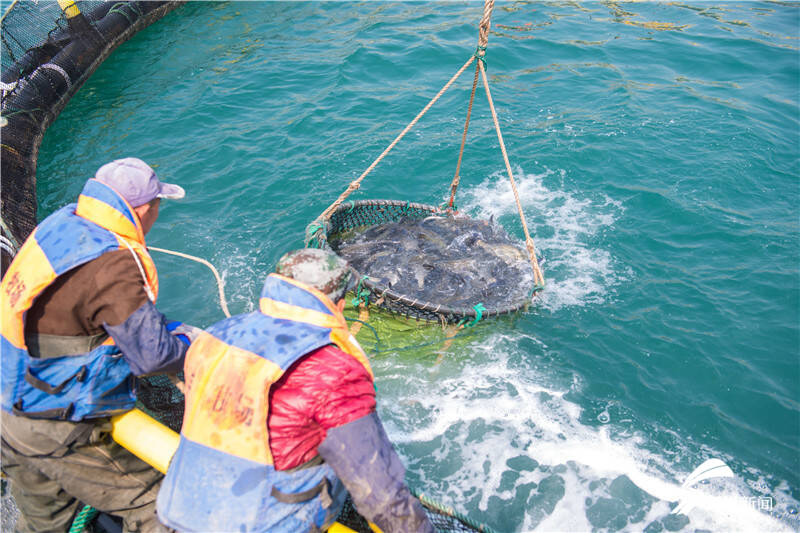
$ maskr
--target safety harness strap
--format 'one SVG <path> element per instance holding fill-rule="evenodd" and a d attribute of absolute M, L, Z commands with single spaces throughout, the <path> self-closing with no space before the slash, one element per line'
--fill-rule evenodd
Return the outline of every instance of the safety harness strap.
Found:
<path fill-rule="evenodd" d="M 322 504 L 323 508 L 327 508 L 331 505 L 332 501 L 329 491 L 329 479 L 323 478 L 315 487 L 299 493 L 286 493 L 282 492 L 273 486 L 271 490 L 271 496 L 282 503 L 293 504 L 305 502 L 310 500 L 321 494 Z"/>
<path fill-rule="evenodd" d="M 74 408 L 74 404 L 72 402 L 67 408 L 57 408 L 34 412 L 24 412 L 21 400 L 12 406 L 12 411 L 14 415 L 35 419 L 47 419 L 68 420 Z"/>
<path fill-rule="evenodd" d="M 290 469 L 284 470 L 281 472 L 291 473 L 322 465 L 324 461 L 321 456 L 318 455 L 313 458 L 301 464 Z"/>
<path fill-rule="evenodd" d="M 81 366 L 77 372 L 65 380 L 57 386 L 53 386 L 46 382 L 35 377 L 31 372 L 30 368 L 26 368 L 25 381 L 34 387 L 49 394 L 59 394 L 71 380 L 75 379 L 76 381 L 81 382 L 85 379 L 87 372 L 86 366 Z"/>

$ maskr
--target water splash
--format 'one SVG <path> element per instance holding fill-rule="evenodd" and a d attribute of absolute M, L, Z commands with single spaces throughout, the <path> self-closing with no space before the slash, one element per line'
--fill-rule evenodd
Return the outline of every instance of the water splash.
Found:
<path fill-rule="evenodd" d="M 689 474 L 681 462 L 698 466 L 705 457 L 719 455 L 706 447 L 681 444 L 667 454 L 656 441 L 657 428 L 621 427 L 614 419 L 591 425 L 581 423 L 582 408 L 569 399 L 581 389 L 581 380 L 556 376 L 546 364 L 531 364 L 532 359 L 545 360 L 549 348 L 529 336 L 498 333 L 470 346 L 465 353 L 425 372 L 413 371 L 397 360 L 378 363 L 376 370 L 384 376 L 381 392 L 392 395 L 395 379 L 406 401 L 380 406 L 391 439 L 398 445 L 411 470 L 428 492 L 453 503 L 461 502 L 480 511 L 473 516 L 500 530 L 531 531 L 610 529 L 615 530 L 643 530 L 652 523 L 672 531 L 700 528 L 736 531 L 791 531 L 790 523 L 747 503 L 754 493 L 743 479 L 728 479 L 690 489 L 683 485 Z M 784 488 L 768 495 L 788 513 L 794 504 Z M 686 516 L 672 513 L 678 500 L 690 501 L 694 507 Z"/>
<path fill-rule="evenodd" d="M 625 270 L 602 245 L 602 234 L 610 229 L 623 211 L 622 204 L 605 195 L 589 198 L 562 188 L 566 172 L 547 169 L 539 174 L 526 173 L 519 167 L 514 172 L 521 204 L 532 236 L 540 253 L 546 259 L 543 268 L 548 285 L 542 300 L 545 307 L 554 312 L 564 307 L 604 303 L 615 286 L 628 275 Z M 463 190 L 462 208 L 475 216 L 486 218 L 493 216 L 513 234 L 523 235 L 515 200 L 507 175 L 498 171 L 476 186 Z"/>

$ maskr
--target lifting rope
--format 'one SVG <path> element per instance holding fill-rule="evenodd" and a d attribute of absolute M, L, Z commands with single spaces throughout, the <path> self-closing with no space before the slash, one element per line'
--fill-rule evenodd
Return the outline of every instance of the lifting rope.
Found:
<path fill-rule="evenodd" d="M 219 300 L 222 310 L 226 317 L 230 318 L 231 316 L 227 306 L 224 290 L 224 283 L 216 268 L 208 261 L 198 257 L 183 253 L 165 249 L 154 247 L 148 247 L 149 250 L 155 251 L 188 259 L 203 264 L 209 268 L 215 277 L 217 283 L 219 295 Z"/>
<path fill-rule="evenodd" d="M 504 143 L 496 112 L 491 96 L 485 69 L 482 62 L 478 62 L 479 66 L 491 111 L 502 154 L 509 177 L 512 189 L 520 216 L 524 233 L 526 240 L 526 246 L 534 273 L 534 279 L 536 286 L 542 288 L 544 284 L 544 279 L 538 263 L 535 252 L 535 247 L 532 238 L 530 237 L 522 207 Z"/>
<path fill-rule="evenodd" d="M 317 220 L 326 221 L 331 215 L 346 199 L 349 195 L 360 187 L 360 183 L 378 164 L 394 147 L 417 122 L 433 105 L 476 58 L 472 56 L 420 112 L 361 175 L 355 181 L 351 182 L 346 190 L 341 194 L 339 198 L 320 215 Z M 316 231 L 321 231 L 321 227 Z"/>
<path fill-rule="evenodd" d="M 500 147 L 521 221 L 528 253 L 534 276 L 534 294 L 544 288 L 544 278 L 537 258 L 534 242 L 530 235 L 509 161 L 489 87 L 486 72 L 485 56 L 488 43 L 491 15 L 494 5 L 494 0 L 485 0 L 483 16 L 480 21 L 478 45 L 475 52 L 446 84 L 357 179 L 350 183 L 345 191 L 313 222 L 307 227 L 307 243 L 315 239 L 321 241 L 326 238 L 325 229 L 326 223 L 331 216 L 348 197 L 352 193 L 358 189 L 363 180 L 379 163 L 458 78 L 471 63 L 476 60 L 476 68 L 454 177 L 450 187 L 450 198 L 447 204 L 447 210 L 455 210 L 455 197 L 460 179 L 460 171 L 478 80 L 481 76 L 491 112 Z"/>
<path fill-rule="evenodd" d="M 455 209 L 455 194 L 460 181 L 460 171 L 463 155 L 464 148 L 467 136 L 474 99 L 480 72 L 479 67 L 480 62 L 485 64 L 485 56 L 488 43 L 488 37 L 490 26 L 491 13 L 494 5 L 494 0 L 486 0 L 484 7 L 484 12 L 479 25 L 479 41 L 474 56 L 479 60 L 476 66 L 470 98 L 462 137 L 456 169 L 453 181 L 451 185 L 451 194 L 448 206 L 449 209 Z"/>

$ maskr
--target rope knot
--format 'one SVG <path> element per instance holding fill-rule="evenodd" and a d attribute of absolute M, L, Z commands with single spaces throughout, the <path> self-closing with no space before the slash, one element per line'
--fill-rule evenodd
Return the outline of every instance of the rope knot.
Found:
<path fill-rule="evenodd" d="M 488 70 L 488 65 L 486 61 L 485 57 L 487 46 L 478 45 L 473 55 L 475 58 L 483 64 L 484 69 Z"/>
<path fill-rule="evenodd" d="M 364 305 L 369 305 L 370 290 L 364 287 L 363 284 L 364 281 L 369 279 L 369 276 L 363 275 L 358 282 L 357 286 L 354 291 L 355 296 L 350 303 L 355 307 L 357 307 L 363 302 Z"/>
<path fill-rule="evenodd" d="M 305 232 L 305 247 L 318 248 L 322 248 L 325 237 L 325 224 L 318 219 L 307 226 Z"/>
<path fill-rule="evenodd" d="M 454 200 L 451 198 L 450 202 L 446 201 L 438 206 L 438 211 L 444 213 L 448 213 L 457 212 L 458 210 L 457 206 Z"/>

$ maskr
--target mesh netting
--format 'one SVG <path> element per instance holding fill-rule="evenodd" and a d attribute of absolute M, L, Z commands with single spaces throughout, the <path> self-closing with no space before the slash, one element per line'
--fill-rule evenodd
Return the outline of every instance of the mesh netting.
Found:
<path fill-rule="evenodd" d="M 168 377 L 161 375 L 156 375 L 137 379 L 137 407 L 141 409 L 172 429 L 173 431 L 180 432 L 184 413 L 184 396 Z M 179 372 L 179 378 L 183 380 L 183 372 Z"/>
<path fill-rule="evenodd" d="M 6 84 L 13 84 L 23 78 L 39 65 L 44 64 L 58 52 L 70 38 L 68 20 L 56 1 L 43 2 L 18 1 L 11 6 L 4 15 L 2 21 L 2 81 Z M 94 22 L 105 15 L 113 3 L 107 2 L 82 0 L 77 2 L 79 10 L 87 21 Z"/>
<path fill-rule="evenodd" d="M 36 226 L 36 196 L 35 179 L 38 150 L 45 131 L 69 100 L 102 61 L 119 45 L 139 30 L 161 17 L 180 3 L 169 1 L 124 1 L 114 2 L 79 0 L 68 18 L 55 1 L 35 1 L 23 0 L 12 4 L 5 12 L 1 22 L 2 94 L 0 100 L 2 136 L 0 206 L 0 215 L 2 260 L 0 266 L 4 273 L 14 253 Z"/>
<path fill-rule="evenodd" d="M 476 532 L 492 533 L 491 529 L 484 525 L 475 523 L 452 510 L 438 505 L 424 497 L 419 498 L 427 515 L 435 530 L 442 533 Z M 337 519 L 339 523 L 359 533 L 374 533 L 367 521 L 356 510 L 349 496 Z"/>
<path fill-rule="evenodd" d="M 335 253 L 344 240 L 373 226 L 404 220 L 416 220 L 434 216 L 446 215 L 436 207 L 424 204 L 387 200 L 361 200 L 343 204 L 332 214 L 325 227 L 309 244 L 330 247 Z M 431 302 L 401 294 L 375 280 L 363 278 L 357 290 L 359 294 L 367 303 L 376 305 L 389 311 L 406 317 L 433 322 L 457 323 L 464 320 L 507 314 L 521 310 L 528 304 L 530 298 L 522 298 L 506 302 L 492 308 L 454 307 L 435 302 Z"/>

